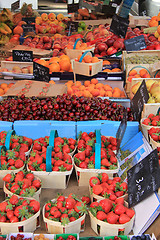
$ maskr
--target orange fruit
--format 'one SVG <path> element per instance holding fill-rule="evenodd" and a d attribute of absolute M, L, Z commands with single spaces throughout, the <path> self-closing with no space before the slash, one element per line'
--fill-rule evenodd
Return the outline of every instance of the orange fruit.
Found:
<path fill-rule="evenodd" d="M 90 97 L 90 92 L 88 90 L 84 90 L 83 95 L 85 97 Z"/>
<path fill-rule="evenodd" d="M 85 63 L 91 63 L 92 61 L 92 57 L 90 55 L 86 55 L 86 57 L 85 55 L 83 59 Z"/>
<path fill-rule="evenodd" d="M 0 88 L 4 89 L 8 87 L 8 84 L 6 83 L 2 83 L 0 86 Z"/>
<path fill-rule="evenodd" d="M 132 77 L 134 78 L 140 78 L 142 77 L 138 74 L 137 74 Z"/>
<path fill-rule="evenodd" d="M 69 81 L 66 83 L 65 84 L 65 85 L 70 86 L 72 86 L 74 84 L 73 81 L 69 80 L 71 81 Z"/>
<path fill-rule="evenodd" d="M 54 84 L 55 84 L 55 81 L 54 80 L 50 80 L 49 83 Z"/>
<path fill-rule="evenodd" d="M 121 90 L 116 88 L 114 88 L 112 96 L 115 98 L 120 98 L 121 94 Z"/>
<path fill-rule="evenodd" d="M 67 92 L 67 94 L 71 95 L 73 92 L 72 88 L 70 87 L 68 87 Z"/>
<path fill-rule="evenodd" d="M 15 84 L 13 83 L 9 83 L 8 85 L 8 89 L 9 88 L 13 85 Z"/>
<path fill-rule="evenodd" d="M 93 89 L 91 92 L 94 97 L 95 97 L 99 96 L 100 92 L 98 89 Z"/>
<path fill-rule="evenodd" d="M 98 80 L 96 78 L 92 78 L 94 79 L 91 79 L 91 84 L 98 84 Z"/>
<path fill-rule="evenodd" d="M 62 60 L 66 60 L 70 61 L 70 58 L 66 55 L 62 55 L 58 58 L 61 60 L 64 59 Z"/>
<path fill-rule="evenodd" d="M 1 87 L 0 89 L 0 95 L 1 97 L 4 93 L 4 91 Z"/>
<path fill-rule="evenodd" d="M 160 35 L 160 24 L 157 29 L 158 34 Z M 160 20 L 159 19 L 159 21 L 160 21 Z"/>
<path fill-rule="evenodd" d="M 96 63 L 100 61 L 99 60 L 98 57 L 92 57 L 92 63 Z"/>
<path fill-rule="evenodd" d="M 117 68 L 115 68 L 111 70 L 113 71 L 111 72 L 121 72 L 121 69 Z"/>
<path fill-rule="evenodd" d="M 149 72 L 145 69 L 141 69 L 139 72 L 139 73 L 142 78 L 144 74 L 148 73 Z"/>
<path fill-rule="evenodd" d="M 134 69 L 129 71 L 129 76 L 133 76 L 137 74 L 137 71 Z"/>
<path fill-rule="evenodd" d="M 44 60 L 44 59 L 40 59 L 36 61 L 38 63 L 44 66 L 47 66 L 47 61 Z"/>
<path fill-rule="evenodd" d="M 81 82 L 80 81 L 76 81 L 75 85 L 76 87 L 80 87 L 81 86 Z"/>
<path fill-rule="evenodd" d="M 108 69 L 104 69 L 103 72 L 112 72 L 112 70 Z"/>
<path fill-rule="evenodd" d="M 60 65 L 57 63 L 55 62 L 51 64 L 50 63 L 49 68 L 50 72 L 59 72 L 60 70 Z"/>
<path fill-rule="evenodd" d="M 70 61 L 62 59 L 61 61 L 60 59 L 59 66 L 60 64 L 60 69 L 63 71 L 65 71 L 69 72 L 70 71 L 71 65 Z"/>
<path fill-rule="evenodd" d="M 112 91 L 112 87 L 110 85 L 106 84 L 105 86 L 104 84 L 104 90 L 107 91 Z"/>
<path fill-rule="evenodd" d="M 84 91 L 85 90 L 85 86 L 83 85 L 82 84 L 79 88 L 80 91 Z"/>
<path fill-rule="evenodd" d="M 103 63 L 103 65 L 110 65 L 111 64 L 110 61 L 106 60 L 104 60 Z"/>
<path fill-rule="evenodd" d="M 154 27 L 158 26 L 158 21 L 154 20 L 150 20 L 148 24 L 149 24 L 150 27 Z"/>
<path fill-rule="evenodd" d="M 57 62 L 58 63 L 59 62 L 59 58 L 57 57 L 52 57 L 49 61 L 49 63 Z"/>
<path fill-rule="evenodd" d="M 127 79 L 128 82 L 132 82 L 132 78 L 135 78 L 133 76 L 129 76 Z"/>
<path fill-rule="evenodd" d="M 103 84 L 101 83 L 97 83 L 95 87 L 97 89 L 103 88 Z"/>
<path fill-rule="evenodd" d="M 90 81 L 88 80 L 84 82 L 84 86 L 87 87 L 90 85 Z"/>
<path fill-rule="evenodd" d="M 100 94 L 98 94 L 102 97 L 106 96 L 105 95 L 105 90 L 104 89 L 100 89 L 100 93 L 99 91 Z"/>
<path fill-rule="evenodd" d="M 112 91 L 106 91 L 105 93 L 105 97 L 112 97 Z"/>

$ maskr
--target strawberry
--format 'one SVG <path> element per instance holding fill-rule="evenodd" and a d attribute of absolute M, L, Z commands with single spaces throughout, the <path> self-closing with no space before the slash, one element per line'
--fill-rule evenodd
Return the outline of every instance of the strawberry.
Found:
<path fill-rule="evenodd" d="M 39 202 L 35 200 L 31 200 L 29 206 L 31 206 L 34 211 L 34 213 L 38 212 L 40 208 L 40 203 Z"/>
<path fill-rule="evenodd" d="M 100 180 L 96 177 L 92 177 L 89 179 L 89 183 L 92 188 L 94 185 L 99 185 L 100 184 Z"/>
<path fill-rule="evenodd" d="M 126 208 L 126 215 L 131 219 L 135 214 L 134 210 L 132 209 Z"/>
<path fill-rule="evenodd" d="M 86 196 L 83 196 L 82 199 L 82 201 L 86 203 L 87 204 L 89 204 L 91 201 L 90 197 Z"/>
<path fill-rule="evenodd" d="M 102 173 L 98 174 L 98 177 L 102 183 L 104 183 L 108 181 L 109 177 L 107 173 Z"/>
<path fill-rule="evenodd" d="M 13 177 L 12 174 L 7 174 L 4 178 L 3 176 L 3 181 L 6 182 L 10 182 Z"/>
<path fill-rule="evenodd" d="M 53 216 L 56 218 L 62 217 L 61 216 L 61 212 L 58 210 L 54 212 Z"/>
<path fill-rule="evenodd" d="M 120 215 L 119 218 L 119 223 L 121 224 L 125 224 L 125 223 L 130 221 L 130 217 L 126 214 L 124 214 L 124 213 Z"/>
<path fill-rule="evenodd" d="M 96 215 L 96 218 L 103 221 L 103 220 L 107 219 L 107 214 L 106 213 L 102 211 L 98 211 Z"/>
<path fill-rule="evenodd" d="M 118 215 L 120 215 L 126 212 L 126 210 L 125 206 L 121 204 L 117 204 L 114 210 L 114 212 Z"/>
<path fill-rule="evenodd" d="M 116 204 L 120 204 L 124 205 L 124 198 L 117 198 L 115 201 Z"/>
<path fill-rule="evenodd" d="M 106 213 L 107 213 L 111 210 L 113 205 L 111 201 L 108 199 L 104 199 L 100 201 L 99 204 L 105 212 Z"/>
<path fill-rule="evenodd" d="M 1 202 L 0 205 L 0 212 L 5 212 L 6 210 L 6 208 L 8 204 L 7 202 Z"/>
<path fill-rule="evenodd" d="M 76 201 L 72 198 L 67 198 L 66 201 L 65 207 L 68 209 L 73 209 L 76 203 Z"/>
<path fill-rule="evenodd" d="M 18 197 L 16 195 L 12 195 L 10 199 L 9 198 L 9 202 L 13 205 L 16 205 L 18 202 Z"/>
<path fill-rule="evenodd" d="M 97 195 L 101 194 L 101 193 L 103 190 L 102 186 L 100 185 L 94 185 L 92 189 L 92 192 Z"/>
<path fill-rule="evenodd" d="M 58 209 L 58 208 L 54 206 L 52 208 L 50 203 L 50 206 L 48 206 L 48 202 L 45 207 L 46 211 L 49 211 L 50 210 L 51 215 L 54 215 L 54 212 L 59 210 Z"/>
<path fill-rule="evenodd" d="M 107 217 L 106 218 L 108 223 L 112 224 L 116 224 L 119 218 L 119 216 L 112 212 L 108 212 L 110 213 L 107 213 Z"/>

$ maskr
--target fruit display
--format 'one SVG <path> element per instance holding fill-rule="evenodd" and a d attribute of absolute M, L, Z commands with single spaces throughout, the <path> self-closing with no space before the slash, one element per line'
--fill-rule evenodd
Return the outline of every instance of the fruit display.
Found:
<path fill-rule="evenodd" d="M 33 65 L 25 67 L 21 67 L 15 64 L 12 68 L 11 70 L 10 70 L 6 68 L 2 68 L 1 67 L 0 72 L 10 72 L 18 74 L 33 74 Z"/>
<path fill-rule="evenodd" d="M 15 194 L 24 197 L 34 197 L 35 193 L 41 188 L 41 183 L 40 179 L 35 178 L 34 174 L 30 172 L 26 171 L 22 170 L 24 171 L 20 171 L 17 173 L 10 173 L 6 175 L 3 179 L 3 180 L 5 183 L 5 188 L 12 194 L 10 195 Z"/>
<path fill-rule="evenodd" d="M 124 224 L 128 222 L 133 218 L 134 218 L 135 213 L 133 209 L 131 209 L 126 206 L 123 198 L 118 198 L 114 201 L 109 200 L 111 199 L 103 199 L 98 202 L 95 202 L 91 203 L 89 210 L 90 215 L 97 219 L 101 221 L 103 221 L 109 224 Z"/>
<path fill-rule="evenodd" d="M 146 82 L 146 84 L 149 95 L 148 103 L 159 103 L 160 101 L 160 82 L 157 80 L 152 79 L 144 81 Z M 135 94 L 136 93 L 138 89 L 141 84 L 141 82 L 136 82 L 138 83 L 133 84 L 131 88 L 132 95 L 133 94 Z"/>
<path fill-rule="evenodd" d="M 107 97 L 120 98 L 124 98 L 126 97 L 124 91 L 120 90 L 121 89 L 117 87 L 113 88 L 110 85 L 101 83 L 95 78 L 94 78 L 90 80 L 92 81 L 87 80 L 84 82 L 84 86 L 80 81 L 73 83 L 73 81 L 69 81 L 66 83 L 65 83 L 67 87 L 67 94 L 72 95 L 70 96 L 75 95 L 79 97 L 83 96 L 86 97 Z"/>
<path fill-rule="evenodd" d="M 156 126 L 154 127 L 159 126 L 160 126 L 160 116 L 158 113 L 157 115 L 153 114 L 149 114 L 149 116 L 142 121 L 142 124 L 150 126 Z"/>
<path fill-rule="evenodd" d="M 111 201 L 115 201 L 116 199 L 125 195 L 126 193 L 127 195 L 128 186 L 126 182 L 122 182 L 121 178 L 119 177 L 114 177 L 113 179 L 109 179 L 109 177 L 107 173 L 101 173 L 96 176 L 98 177 L 91 177 L 89 181 L 90 191 L 91 196 L 93 197 L 94 201 L 104 198 L 110 199 Z M 95 195 L 92 195 L 93 194 Z"/>
<path fill-rule="evenodd" d="M 152 139 L 154 141 L 158 143 L 160 143 L 160 128 L 157 128 L 153 127 L 148 130 L 149 135 Z"/>
<path fill-rule="evenodd" d="M 3 8 L 3 9 L 0 13 L 0 44 L 5 44 L 9 42 L 10 36 L 12 34 L 13 22 L 13 16 L 12 12 L 8 9 L 7 8 Z"/>
<path fill-rule="evenodd" d="M 67 171 L 71 171 L 73 167 L 72 157 L 70 155 L 74 150 L 75 148 L 76 140 L 72 139 L 73 138 L 66 139 L 68 138 L 62 138 L 58 137 L 54 139 L 54 148 L 52 152 L 51 164 L 52 166 L 52 171 L 57 171 L 62 172 Z M 46 136 L 45 138 L 41 138 L 37 139 L 33 142 L 33 147 L 28 160 L 28 169 L 32 171 L 46 171 L 46 155 L 47 147 L 49 143 L 49 137 Z"/>
<path fill-rule="evenodd" d="M 150 27 L 158 27 L 158 21 L 160 21 L 160 12 L 157 16 L 153 16 L 149 22 L 150 23 L 148 23 Z"/>
<path fill-rule="evenodd" d="M 123 114 L 126 108 L 120 104 L 114 103 L 107 99 L 95 98 L 90 98 L 71 96 L 64 94 L 56 97 L 40 99 L 34 97 L 28 98 L 23 95 L 19 97 L 8 97 L 4 99 L 0 102 L 0 121 L 10 121 L 12 122 L 16 120 L 55 120 L 72 121 L 76 121 L 99 120 L 97 119 L 106 120 L 120 121 L 123 117 Z M 130 108 L 127 108 L 127 117 L 128 121 L 133 121 L 133 116 Z M 6 107 L 10 105 L 10 109 Z"/>
<path fill-rule="evenodd" d="M 66 197 L 63 195 L 59 196 L 58 198 L 47 202 L 44 206 L 43 216 L 43 220 L 47 223 L 47 222 L 51 224 L 58 223 L 58 222 L 63 226 L 70 226 L 68 225 L 72 222 L 80 222 L 80 228 L 82 228 L 84 224 L 85 220 L 85 216 L 88 212 L 87 211 L 87 207 L 86 203 L 73 194 L 71 194 L 67 197 Z M 47 221 L 50 220 L 49 222 Z"/>
<path fill-rule="evenodd" d="M 130 70 L 128 74 L 127 81 L 132 82 L 132 79 L 135 78 L 151 78 L 150 72 L 145 68 L 141 68 L 140 66 L 138 71 L 137 69 L 133 67 L 134 68 Z"/>
<path fill-rule="evenodd" d="M 149 55 L 143 55 L 145 56 L 136 54 L 134 56 L 130 57 L 126 57 L 125 59 L 125 63 L 128 64 L 152 64 L 156 62 L 160 61 L 160 56 L 156 55 L 155 56 Z"/>
<path fill-rule="evenodd" d="M 30 237 L 25 237 L 24 234 L 17 234 L 17 236 L 15 236 L 11 235 L 10 238 L 12 240 L 19 240 L 17 239 L 22 240 L 32 240 L 32 238 Z"/>
<path fill-rule="evenodd" d="M 0 203 L 1 216 L 0 219 L 0 227 L 2 222 L 7 224 L 19 222 L 23 222 L 22 226 L 24 223 L 25 225 L 25 221 L 30 218 L 39 213 L 40 215 L 40 204 L 39 202 L 35 200 L 31 200 L 23 198 L 19 198 L 15 195 L 13 195 L 6 200 Z M 11 227 L 12 230 L 12 224 L 10 227 Z"/>
<path fill-rule="evenodd" d="M 86 8 L 80 8 L 82 9 L 78 9 L 78 13 L 75 13 L 74 17 L 76 21 L 77 20 L 84 20 L 82 19 L 86 20 L 90 19 L 95 20 L 97 19 L 97 16 L 93 13 L 89 13 L 89 10 Z"/>
<path fill-rule="evenodd" d="M 42 233 L 40 234 L 38 236 L 38 234 L 34 236 L 34 240 L 49 240 L 49 238 L 48 238 L 43 234 Z M 53 240 L 53 239 L 52 238 L 52 240 Z"/>
<path fill-rule="evenodd" d="M 14 83 L 1 83 L 0 86 L 0 96 L 4 95 L 9 89 L 9 87 L 10 89 L 13 84 L 14 86 Z"/>
<path fill-rule="evenodd" d="M 103 72 L 107 72 L 110 73 L 110 72 L 114 73 L 115 71 L 115 73 L 120 72 L 122 72 L 121 67 L 119 62 L 114 62 L 113 60 L 113 63 L 110 59 L 110 61 L 108 60 L 103 60 Z"/>
<path fill-rule="evenodd" d="M 95 133 L 91 132 L 88 134 L 85 132 L 82 133 L 81 132 L 78 141 L 78 145 L 77 147 L 80 151 L 74 155 L 74 162 L 77 167 L 85 169 L 94 169 L 95 167 L 95 142 L 96 140 Z M 101 142 L 102 140 L 101 149 L 101 169 L 107 170 L 108 169 L 114 169 L 118 168 L 117 163 L 118 165 L 118 161 L 114 152 L 114 151 L 116 148 L 117 143 L 115 138 L 112 137 L 108 138 L 104 136 L 101 136 Z"/>

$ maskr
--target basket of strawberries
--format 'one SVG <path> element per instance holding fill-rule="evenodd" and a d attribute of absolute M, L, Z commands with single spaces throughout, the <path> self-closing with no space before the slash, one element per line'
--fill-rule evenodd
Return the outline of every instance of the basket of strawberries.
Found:
<path fill-rule="evenodd" d="M 60 196 L 56 199 L 54 199 L 46 203 L 43 208 L 43 219 L 46 225 L 47 232 L 56 234 L 65 233 L 79 233 L 84 230 L 85 217 L 87 212 L 87 207 L 86 203 L 79 199 L 73 194 L 70 194 L 68 197 Z"/>
<path fill-rule="evenodd" d="M 150 144 L 152 145 L 153 149 L 160 147 L 160 128 L 157 128 L 153 127 L 148 130 Z"/>
<path fill-rule="evenodd" d="M 32 197 L 38 201 L 40 201 L 41 187 L 41 180 L 32 173 L 24 170 L 23 170 L 16 173 L 10 173 L 6 175 L 3 179 L 4 183 L 4 185 L 3 189 L 7 197 L 8 196 L 13 195 L 13 194 L 18 196 L 19 197 L 25 197 L 26 199 Z"/>
<path fill-rule="evenodd" d="M 40 207 L 40 203 L 34 199 L 27 199 L 20 197 L 20 198 L 15 195 L 12 195 L 6 200 L 0 203 L 0 209 L 1 213 L 0 220 L 0 230 L 2 234 L 6 234 L 14 232 L 34 232 L 39 224 Z"/>
<path fill-rule="evenodd" d="M 91 203 L 89 210 L 89 214 L 91 223 L 91 227 L 96 234 L 102 236 L 114 236 L 118 235 L 123 232 L 124 235 L 128 235 L 132 229 L 133 228 L 135 213 L 133 209 L 129 208 L 127 202 L 124 201 L 124 198 L 118 198 L 114 201 L 109 200 L 111 199 L 103 199 L 99 201 Z"/>
<path fill-rule="evenodd" d="M 118 172 L 119 168 L 119 163 L 115 153 L 115 151 L 117 147 L 117 142 L 116 138 L 113 137 L 99 136 L 100 145 L 97 145 L 97 139 L 96 134 L 98 131 L 94 132 L 90 132 L 89 134 L 85 132 L 79 134 L 78 145 L 77 144 L 78 153 L 74 155 L 74 164 L 76 172 L 78 182 L 79 186 L 88 186 L 89 183 L 89 179 L 94 176 L 97 176 L 98 173 L 106 172 L 112 178 L 114 174 Z"/>
<path fill-rule="evenodd" d="M 99 173 L 97 176 L 93 177 L 90 178 L 89 183 L 89 190 L 92 203 L 94 201 L 98 201 L 102 199 L 107 198 L 113 201 L 115 201 L 117 198 L 122 197 L 126 200 L 127 200 L 128 196 L 128 186 L 126 182 L 122 182 L 121 178 L 119 177 L 115 177 L 112 179 L 109 178 L 107 173 Z"/>
<path fill-rule="evenodd" d="M 43 138 L 36 139 L 33 143 L 33 147 L 29 157 L 28 162 L 27 169 L 33 172 L 35 176 L 39 177 L 42 181 L 42 188 L 57 188 L 62 189 L 66 188 L 70 178 L 73 168 L 73 164 L 72 155 L 76 147 L 76 140 L 69 138 L 53 137 L 50 134 L 50 137 L 47 136 Z"/>

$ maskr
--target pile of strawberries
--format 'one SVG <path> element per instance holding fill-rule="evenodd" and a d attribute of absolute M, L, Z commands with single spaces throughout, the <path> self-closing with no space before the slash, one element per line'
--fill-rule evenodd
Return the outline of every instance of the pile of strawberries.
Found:
<path fill-rule="evenodd" d="M 41 182 L 39 179 L 35 178 L 33 173 L 24 170 L 19 172 L 15 174 L 13 172 L 6 175 L 3 179 L 4 183 L 5 181 L 5 186 L 8 190 L 14 194 L 19 195 L 25 197 L 30 197 L 34 196 L 35 192 L 39 190 L 41 187 Z"/>
<path fill-rule="evenodd" d="M 57 198 L 55 202 L 54 201 L 50 201 L 46 203 L 44 207 L 45 209 L 45 218 L 52 220 L 52 221 L 61 222 L 62 225 L 65 225 L 76 220 L 87 214 L 87 207 L 86 203 L 81 200 L 74 195 L 75 194 L 71 194 L 67 197 L 66 197 L 62 195 Z M 83 222 L 85 221 L 81 222 L 81 226 L 85 223 Z"/>
<path fill-rule="evenodd" d="M 113 179 L 109 179 L 109 177 L 107 173 L 101 173 L 96 177 L 91 177 L 89 181 L 89 184 L 91 189 L 91 193 L 92 193 L 99 196 L 110 199 L 110 200 L 114 201 L 118 198 L 123 196 L 127 193 L 128 187 L 127 183 L 126 182 L 122 182 L 120 177 L 114 177 Z"/>
<path fill-rule="evenodd" d="M 1 170 L 14 170 L 19 169 L 24 166 L 25 160 L 25 154 L 31 147 L 33 140 L 24 136 L 19 136 L 15 134 L 16 135 L 12 135 L 10 141 L 10 149 L 6 151 L 3 148 L 1 151 Z M 7 132 L 3 131 L 1 132 L 0 133 L 0 145 L 5 145 L 6 138 Z"/>
<path fill-rule="evenodd" d="M 160 143 L 160 128 L 155 128 L 153 127 L 149 129 L 148 132 L 151 138 L 155 141 L 159 143 Z"/>
<path fill-rule="evenodd" d="M 135 214 L 134 210 L 129 208 L 125 206 L 125 203 L 123 198 L 118 198 L 114 201 L 113 201 L 109 199 L 103 199 L 98 202 L 95 202 L 91 203 L 89 210 L 90 214 L 91 214 L 99 220 L 106 222 L 110 224 L 124 224 L 128 222 L 133 218 Z"/>
<path fill-rule="evenodd" d="M 76 146 L 76 140 L 69 138 L 62 137 L 64 138 L 58 137 L 57 136 L 54 140 L 54 148 L 53 148 L 51 161 L 52 167 L 52 171 L 70 171 L 73 167 L 71 155 L 70 155 L 74 150 Z M 46 171 L 46 155 L 47 147 L 49 144 L 49 138 L 47 135 L 46 137 L 37 139 L 33 142 L 33 146 L 28 162 L 28 166 L 29 170 L 34 171 Z"/>
<path fill-rule="evenodd" d="M 144 119 L 142 123 L 146 125 L 153 126 L 160 126 L 160 114 L 155 115 L 153 114 L 149 114 L 149 116 L 145 119 Z"/>
<path fill-rule="evenodd" d="M 0 203 L 0 222 L 13 223 L 24 221 L 30 218 L 37 213 L 40 209 L 40 204 L 38 201 L 34 200 L 30 200 L 23 198 L 19 198 L 15 195 L 13 195 L 6 200 Z"/>
<path fill-rule="evenodd" d="M 79 134 L 78 145 L 77 147 L 79 151 L 74 157 L 74 161 L 76 165 L 77 166 L 84 169 L 94 169 L 95 167 L 95 150 L 96 136 L 94 132 L 90 132 L 89 134 L 85 132 Z M 117 146 L 117 142 L 116 138 L 112 137 L 107 137 L 102 135 L 101 138 L 101 169 L 106 169 L 104 170 L 111 169 L 116 169 L 117 167 L 117 159 L 114 151 L 115 151 Z"/>

